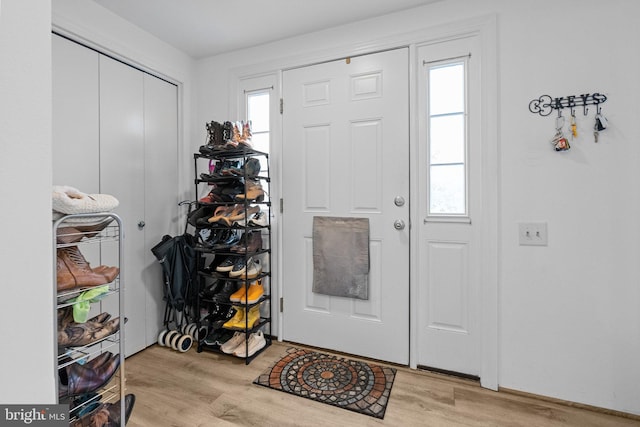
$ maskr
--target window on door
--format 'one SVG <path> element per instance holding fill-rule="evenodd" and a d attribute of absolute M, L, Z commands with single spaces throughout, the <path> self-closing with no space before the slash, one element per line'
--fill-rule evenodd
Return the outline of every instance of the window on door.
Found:
<path fill-rule="evenodd" d="M 426 75 L 427 99 L 427 142 L 428 216 L 436 216 L 464 217 L 468 215 L 467 154 L 467 109 L 466 59 L 449 60 L 428 63 Z"/>
<path fill-rule="evenodd" d="M 246 99 L 246 117 L 251 122 L 252 136 L 252 144 L 255 149 L 262 152 L 269 153 L 270 145 L 270 88 L 261 90 L 249 91 L 245 93 Z"/>

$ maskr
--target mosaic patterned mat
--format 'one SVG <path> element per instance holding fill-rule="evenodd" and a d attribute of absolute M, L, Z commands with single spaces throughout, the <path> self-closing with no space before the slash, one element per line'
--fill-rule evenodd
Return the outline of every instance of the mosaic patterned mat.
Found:
<path fill-rule="evenodd" d="M 374 417 L 383 420 L 395 375 L 396 369 L 302 349 L 290 348 L 285 356 L 254 380 L 255 384 L 314 400 Z"/>

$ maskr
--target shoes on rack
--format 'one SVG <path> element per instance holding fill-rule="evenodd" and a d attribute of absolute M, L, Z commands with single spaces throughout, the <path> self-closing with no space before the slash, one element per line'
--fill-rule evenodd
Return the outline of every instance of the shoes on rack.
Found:
<path fill-rule="evenodd" d="M 238 357 L 243 358 L 252 356 L 257 352 L 266 346 L 266 340 L 262 331 L 258 331 L 249 335 L 246 345 L 238 345 L 234 350 L 233 354 Z"/>
<path fill-rule="evenodd" d="M 245 283 L 241 284 L 237 291 L 230 295 L 229 297 L 229 301 L 232 302 L 239 302 L 244 299 L 247 291 L 247 287 Z"/>
<path fill-rule="evenodd" d="M 216 271 L 219 272 L 229 272 L 233 270 L 234 266 L 239 258 L 238 256 L 232 256 L 229 256 L 224 260 L 216 267 Z"/>
<path fill-rule="evenodd" d="M 241 331 L 236 331 L 230 340 L 225 342 L 220 348 L 221 351 L 226 354 L 232 354 L 236 349 L 240 345 L 245 343 L 247 338 L 246 333 Z"/>
<path fill-rule="evenodd" d="M 264 294 L 264 287 L 261 280 L 257 280 L 247 287 L 246 292 L 240 298 L 239 302 L 243 304 L 253 304 L 257 303 Z"/>
<path fill-rule="evenodd" d="M 257 325 L 260 320 L 260 304 L 248 308 L 248 309 L 242 306 L 236 306 L 237 314 L 223 325 L 224 328 L 233 329 L 244 329 L 242 330 L 250 329 Z"/>
<path fill-rule="evenodd" d="M 56 231 L 57 235 L 57 244 L 66 244 L 75 243 L 85 238 L 89 238 L 94 237 L 107 227 L 114 220 L 111 216 L 92 224 L 83 224 L 81 223 L 68 226 L 59 227 Z"/>
<path fill-rule="evenodd" d="M 237 210 L 236 214 L 229 217 L 226 220 L 229 226 L 235 224 L 241 226 L 245 226 L 248 218 L 252 217 L 254 215 L 260 211 L 260 207 L 256 205 L 257 206 L 249 206 L 245 207 L 240 204 L 241 208 Z"/>
<path fill-rule="evenodd" d="M 206 287 L 200 291 L 200 298 L 210 300 L 221 291 L 224 285 L 225 281 L 217 279 L 211 284 Z"/>
<path fill-rule="evenodd" d="M 255 180 L 247 179 L 245 183 L 244 191 L 239 193 L 234 197 L 238 201 L 244 201 L 244 200 L 260 202 L 264 200 L 265 191 L 259 181 Z"/>
<path fill-rule="evenodd" d="M 251 142 L 252 137 L 251 128 L 251 123 L 250 121 L 244 122 L 245 121 L 241 122 L 242 129 L 242 133 L 239 140 L 239 144 L 245 147 L 250 148 L 252 147 Z"/>
<path fill-rule="evenodd" d="M 98 272 L 94 271 L 81 253 L 77 246 L 57 248 L 57 290 L 62 291 L 80 287 L 97 286 L 109 283 L 114 280 L 119 272 L 118 267 L 111 267 L 99 266 Z"/>
<path fill-rule="evenodd" d="M 244 307 L 236 306 L 236 313 L 233 317 L 223 324 L 223 328 L 240 328 L 244 327 L 245 323 L 245 315 L 246 313 Z"/>
<path fill-rule="evenodd" d="M 250 217 L 248 222 L 250 227 L 251 226 L 264 227 L 266 226 L 268 222 L 267 213 L 263 211 L 260 211 L 251 217 Z"/>
<path fill-rule="evenodd" d="M 260 275 L 262 271 L 262 267 L 260 261 L 251 257 L 247 259 L 245 264 L 245 257 L 239 257 L 234 265 L 232 269 L 229 273 L 229 277 L 235 278 L 236 277 L 242 277 L 250 279 L 254 279 Z"/>
<path fill-rule="evenodd" d="M 113 334 L 119 330 L 120 326 L 120 317 L 110 319 L 109 313 L 103 313 L 83 323 L 68 321 L 69 317 L 73 318 L 71 313 L 73 308 L 70 306 L 58 310 L 58 345 L 62 347 L 66 347 L 85 346 L 101 340 Z"/>
<path fill-rule="evenodd" d="M 232 281 L 225 281 L 223 286 L 217 294 L 213 296 L 212 301 L 219 303 L 229 303 L 230 295 L 234 293 L 237 289 L 237 284 Z"/>
<path fill-rule="evenodd" d="M 93 269 L 94 272 L 101 275 L 105 277 L 105 278 L 109 283 L 113 281 L 118 276 L 119 272 L 119 268 L 114 266 L 109 266 L 101 265 Z"/>
<path fill-rule="evenodd" d="M 71 422 L 70 427 L 121 427 L 121 402 L 120 400 L 114 403 L 100 403 L 91 411 L 81 416 L 77 419 Z M 125 424 L 127 423 L 133 410 L 135 403 L 135 394 L 127 394 L 125 397 L 125 417 L 124 415 Z"/>
<path fill-rule="evenodd" d="M 215 207 L 213 206 L 203 205 L 188 214 L 187 221 L 192 226 L 197 229 L 210 226 L 208 220 L 215 212 Z"/>
<path fill-rule="evenodd" d="M 210 323 L 212 331 L 216 329 L 221 329 L 225 323 L 235 316 L 237 311 L 235 307 L 231 306 L 224 306 L 226 307 L 221 309 L 215 316 L 211 318 Z"/>
<path fill-rule="evenodd" d="M 82 365 L 77 362 L 59 369 L 58 371 L 59 379 L 59 388 L 58 392 L 59 398 L 72 397 L 95 391 L 107 384 L 120 367 L 120 358 L 117 354 L 112 356 L 104 363 L 96 367 Z"/>
<path fill-rule="evenodd" d="M 261 169 L 261 165 L 259 159 L 252 157 L 247 160 L 242 167 L 231 168 L 229 171 L 232 174 L 239 177 L 243 177 L 253 179 L 258 175 Z"/>
<path fill-rule="evenodd" d="M 244 241 L 240 240 L 236 245 L 230 248 L 230 252 L 243 253 L 251 253 L 256 252 L 262 249 L 263 243 L 262 238 L 262 234 L 259 230 L 257 231 L 248 231 L 242 236 L 245 237 Z"/>

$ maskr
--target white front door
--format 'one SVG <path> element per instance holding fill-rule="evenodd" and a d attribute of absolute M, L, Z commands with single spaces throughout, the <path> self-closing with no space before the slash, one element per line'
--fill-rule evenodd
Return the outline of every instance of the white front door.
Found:
<path fill-rule="evenodd" d="M 286 340 L 402 364 L 409 364 L 409 139 L 408 48 L 399 49 L 285 71 L 283 75 L 283 212 L 282 216 L 283 254 L 283 336 Z M 367 300 L 330 296 L 313 292 L 312 225 L 314 216 L 369 218 L 370 227 L 370 268 Z"/>

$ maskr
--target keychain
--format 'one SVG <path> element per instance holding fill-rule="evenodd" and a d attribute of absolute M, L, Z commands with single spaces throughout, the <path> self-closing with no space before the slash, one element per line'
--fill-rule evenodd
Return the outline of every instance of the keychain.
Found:
<path fill-rule="evenodd" d="M 565 151 L 570 149 L 570 145 L 569 142 L 562 132 L 562 127 L 564 126 L 565 118 L 559 114 L 556 120 L 556 132 L 551 142 L 553 144 L 556 151 Z"/>
<path fill-rule="evenodd" d="M 575 113 L 572 112 L 570 121 L 570 125 L 572 134 L 572 140 L 578 137 L 576 121 Z"/>
<path fill-rule="evenodd" d="M 601 110 L 602 109 L 598 108 L 598 111 L 595 117 L 594 132 L 594 140 L 596 143 L 598 142 L 599 132 L 604 130 L 608 127 L 608 122 L 606 118 L 601 114 Z"/>

